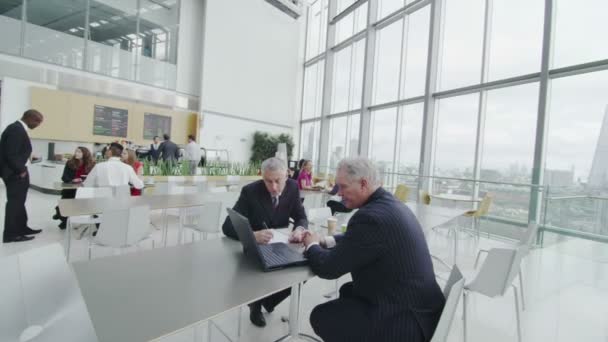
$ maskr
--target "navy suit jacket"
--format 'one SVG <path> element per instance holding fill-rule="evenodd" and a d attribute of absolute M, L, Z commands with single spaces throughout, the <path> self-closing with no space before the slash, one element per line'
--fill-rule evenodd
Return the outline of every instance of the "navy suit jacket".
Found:
<path fill-rule="evenodd" d="M 4 180 L 18 179 L 20 174 L 27 171 L 26 163 L 32 152 L 32 146 L 27 133 L 21 123 L 17 121 L 7 126 L 0 138 L 0 175 Z"/>
<path fill-rule="evenodd" d="M 345 234 L 335 235 L 336 245 L 333 249 L 326 249 L 317 245 L 311 246 L 305 254 L 314 273 L 324 279 L 335 279 L 350 272 L 352 276 L 353 296 L 369 306 L 369 312 L 373 325 L 374 336 L 369 337 L 374 341 L 411 341 L 422 332 L 426 341 L 430 340 L 440 317 L 445 301 L 441 290 L 436 281 L 429 250 L 421 226 L 412 212 L 389 192 L 379 188 L 351 218 Z"/>
<path fill-rule="evenodd" d="M 302 226 L 307 229 L 308 223 L 305 211 L 300 198 L 300 193 L 296 181 L 291 179 L 287 179 L 285 187 L 279 198 L 279 205 L 275 210 L 272 206 L 272 201 L 271 196 L 266 187 L 263 180 L 259 180 L 243 187 L 240 196 L 233 209 L 249 219 L 250 225 L 254 231 L 264 230 L 264 223 L 270 228 L 284 228 L 288 226 L 290 217 L 294 220 L 294 227 Z M 225 235 L 234 239 L 238 239 L 230 218 L 226 217 L 222 230 Z"/>

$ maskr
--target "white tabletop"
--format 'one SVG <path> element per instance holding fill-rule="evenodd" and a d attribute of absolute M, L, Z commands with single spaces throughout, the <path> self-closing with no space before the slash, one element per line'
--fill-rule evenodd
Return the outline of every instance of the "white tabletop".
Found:
<path fill-rule="evenodd" d="M 167 248 L 149 250 L 138 253 L 97 259 L 89 262 L 74 263 L 73 266 L 98 337 L 100 341 L 117 342 L 127 341 L 131 342 L 146 341 L 167 335 L 283 289 L 314 277 L 308 266 L 293 267 L 271 272 L 264 272 L 244 256 L 240 242 L 224 238 Z"/>
<path fill-rule="evenodd" d="M 448 222 L 453 219 L 463 214 L 467 211 L 463 209 L 450 208 L 432 205 L 421 205 L 414 202 L 407 202 L 406 204 L 412 211 L 417 218 L 424 230 L 428 230 Z"/>
<path fill-rule="evenodd" d="M 5 257 L 0 260 L 0 341 L 19 341 L 20 336 L 25 329 L 31 330 L 37 327 L 43 328 L 39 335 L 30 341 L 67 341 L 82 342 L 97 341 L 96 335 L 75 277 L 65 259 L 62 248 L 58 243 L 38 248 L 16 255 Z"/>

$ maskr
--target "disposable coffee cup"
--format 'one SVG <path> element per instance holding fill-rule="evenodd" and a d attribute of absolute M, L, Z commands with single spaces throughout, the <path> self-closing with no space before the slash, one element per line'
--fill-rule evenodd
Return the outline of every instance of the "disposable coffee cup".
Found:
<path fill-rule="evenodd" d="M 347 229 L 347 224 L 345 223 L 341 225 L 341 231 L 342 233 L 346 233 Z"/>
<path fill-rule="evenodd" d="M 328 233 L 328 235 L 334 235 L 337 225 L 337 218 L 333 217 L 329 217 L 327 221 Z"/>

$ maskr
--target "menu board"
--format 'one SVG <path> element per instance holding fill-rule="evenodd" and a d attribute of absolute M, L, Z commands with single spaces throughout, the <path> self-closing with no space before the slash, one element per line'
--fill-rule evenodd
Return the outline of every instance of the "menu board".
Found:
<path fill-rule="evenodd" d="M 165 134 L 171 134 L 171 117 L 150 113 L 144 113 L 144 117 L 143 138 L 151 140 L 156 136 L 162 137 L 164 133 Z"/>
<path fill-rule="evenodd" d="M 127 137 L 128 119 L 128 110 L 98 105 L 94 105 L 94 115 L 93 134 L 96 135 L 123 137 Z"/>

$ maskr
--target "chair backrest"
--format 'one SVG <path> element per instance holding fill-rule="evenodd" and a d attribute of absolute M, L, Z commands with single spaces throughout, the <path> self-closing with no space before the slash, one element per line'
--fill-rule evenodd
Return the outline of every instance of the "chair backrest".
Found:
<path fill-rule="evenodd" d="M 198 208 L 197 217 L 198 222 L 195 229 L 202 232 L 213 233 L 218 233 L 220 228 L 220 219 L 222 215 L 222 202 L 208 202 Z"/>
<path fill-rule="evenodd" d="M 453 321 L 456 310 L 464 289 L 464 284 L 465 280 L 457 266 L 454 265 L 447 283 L 443 291 L 446 302 L 432 338 L 430 342 L 442 342 L 447 341 L 451 325 Z"/>
<path fill-rule="evenodd" d="M 419 201 L 422 203 L 426 205 L 430 205 L 431 203 L 431 197 L 428 191 L 422 190 L 421 190 L 419 194 Z"/>
<path fill-rule="evenodd" d="M 511 284 L 513 279 L 512 278 L 513 269 L 516 262 L 516 258 L 517 250 L 505 248 L 491 248 L 486 258 L 475 278 L 471 283 L 467 285 L 468 289 L 475 291 L 490 297 L 502 296 Z M 516 275 L 519 270 L 519 264 L 517 264 L 517 270 Z"/>
<path fill-rule="evenodd" d="M 521 235 L 519 245 L 524 245 L 529 247 L 527 248 L 531 248 L 533 244 L 537 234 L 538 230 L 538 224 L 534 223 L 530 223 L 527 230 Z"/>
<path fill-rule="evenodd" d="M 477 217 L 481 217 L 487 215 L 487 212 L 488 213 L 494 197 L 495 196 L 491 193 L 487 193 L 482 200 L 478 208 L 473 216 Z"/>
<path fill-rule="evenodd" d="M 75 198 L 91 198 L 112 197 L 113 193 L 112 188 L 106 187 L 81 187 L 77 189 Z"/>
<path fill-rule="evenodd" d="M 322 208 L 317 208 L 307 209 L 307 217 L 308 221 L 314 223 L 318 225 L 325 223 L 327 220 L 327 218 L 332 217 L 331 210 L 329 207 L 324 207 Z"/>
<path fill-rule="evenodd" d="M 236 182 L 240 181 L 240 179 L 241 177 L 237 175 L 229 175 L 227 176 L 226 177 L 226 181 L 229 182 Z"/>
<path fill-rule="evenodd" d="M 94 239 L 95 243 L 116 248 L 121 247 L 132 246 L 150 234 L 149 210 L 149 206 L 138 206 L 125 209 L 104 211 L 101 220 L 100 226 L 97 234 Z"/>
<path fill-rule="evenodd" d="M 112 187 L 112 189 L 114 197 L 121 198 L 130 197 L 131 194 L 129 185 L 121 185 L 123 186 L 118 186 Z"/>
<path fill-rule="evenodd" d="M 394 196 L 402 202 L 406 202 L 408 198 L 410 190 L 410 189 L 407 185 L 403 184 L 398 184 L 395 190 L 394 195 Z"/>
<path fill-rule="evenodd" d="M 207 182 L 207 176 L 202 176 L 198 175 L 200 176 L 192 176 L 192 181 L 196 183 L 203 182 Z"/>

